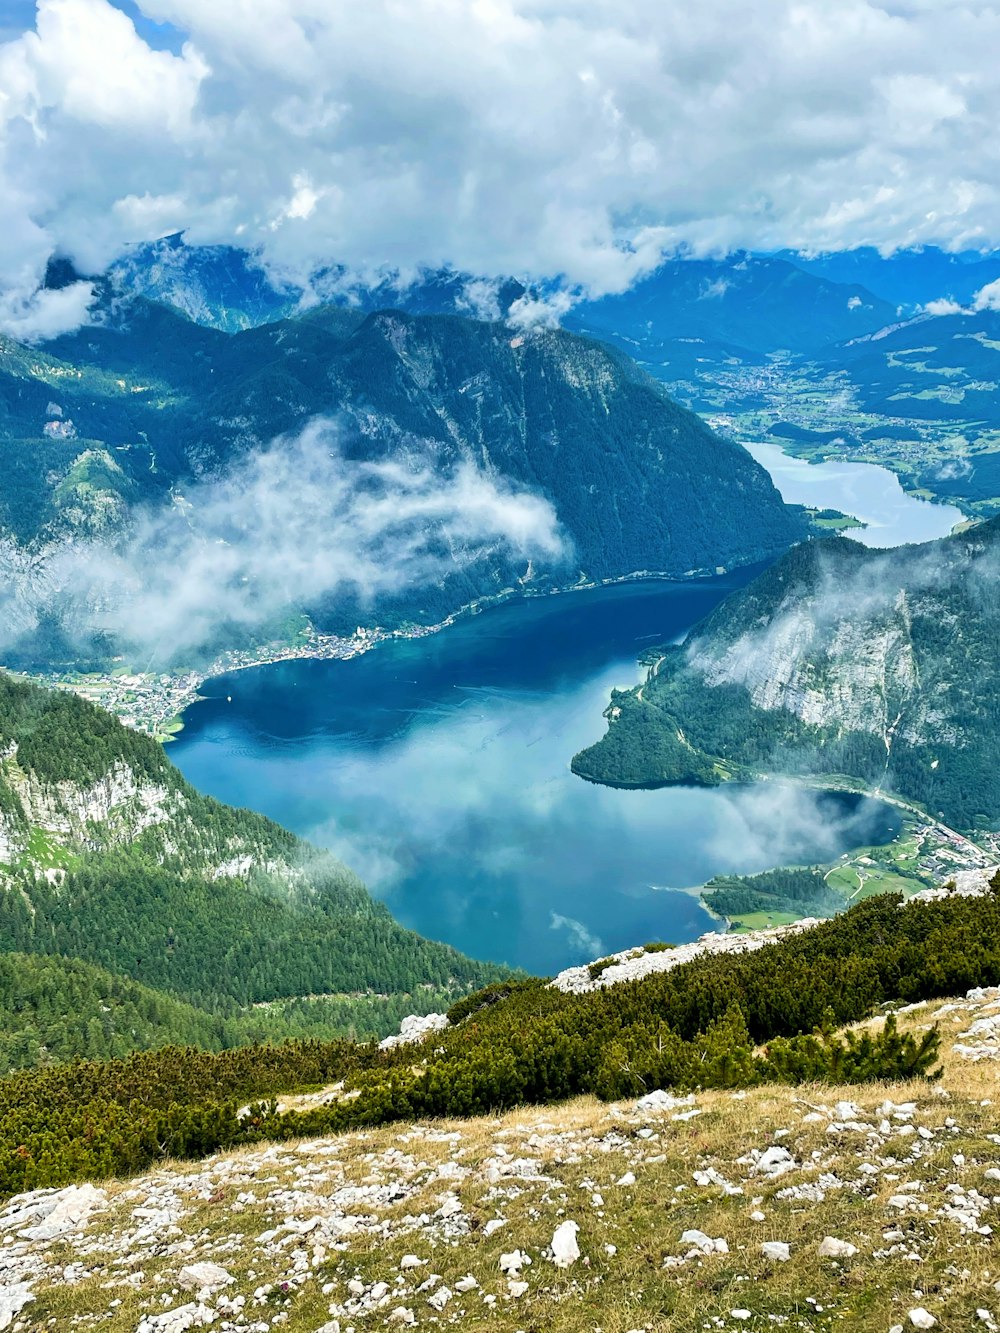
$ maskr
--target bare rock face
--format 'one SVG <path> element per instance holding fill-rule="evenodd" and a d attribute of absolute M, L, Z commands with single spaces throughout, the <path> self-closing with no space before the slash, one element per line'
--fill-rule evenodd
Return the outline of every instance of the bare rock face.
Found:
<path fill-rule="evenodd" d="M 43 1190 L 15 1197 L 0 1215 L 0 1232 L 13 1231 L 21 1238 L 34 1241 L 47 1240 L 81 1230 L 86 1226 L 92 1213 L 104 1205 L 107 1198 L 106 1192 L 88 1183 L 59 1190 Z"/>
<path fill-rule="evenodd" d="M 426 1015 L 410 1015 L 402 1019 L 399 1035 L 386 1037 L 379 1044 L 379 1049 L 389 1049 L 402 1045 L 420 1042 L 433 1033 L 443 1030 L 449 1026 L 448 1018 L 445 1014 L 433 1013 Z"/>

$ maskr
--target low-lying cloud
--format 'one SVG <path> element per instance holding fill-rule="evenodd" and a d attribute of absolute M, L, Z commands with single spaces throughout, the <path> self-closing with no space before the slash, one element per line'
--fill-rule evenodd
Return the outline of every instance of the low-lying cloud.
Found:
<path fill-rule="evenodd" d="M 492 557 L 504 561 L 557 563 L 570 549 L 550 502 L 466 461 L 444 472 L 416 447 L 380 461 L 356 461 L 344 456 L 336 423 L 318 419 L 296 437 L 282 439 L 240 461 L 221 477 L 192 484 L 165 509 L 140 511 L 125 541 L 60 543 L 35 558 L 11 552 L 18 565 L 0 595 L 17 604 L 20 631 L 32 611 L 56 610 L 68 630 L 81 638 L 96 631 L 107 633 L 119 644 L 165 662 L 219 641 L 221 630 L 255 633 L 288 612 L 343 594 L 371 607 L 379 598 L 433 582 Z"/>

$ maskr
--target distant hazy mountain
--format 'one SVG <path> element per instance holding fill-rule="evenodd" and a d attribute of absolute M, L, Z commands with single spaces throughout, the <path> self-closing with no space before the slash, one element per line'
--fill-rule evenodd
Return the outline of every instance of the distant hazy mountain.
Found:
<path fill-rule="evenodd" d="M 181 234 L 176 234 L 134 247 L 113 264 L 108 276 L 115 290 L 126 295 L 139 295 L 168 305 L 199 324 L 233 333 L 302 313 L 318 305 L 338 306 L 367 313 L 394 307 L 415 314 L 458 314 L 500 319 L 526 289 L 512 280 L 500 283 L 480 283 L 452 270 L 424 271 L 410 280 L 387 278 L 368 287 L 351 280 L 345 271 L 334 264 L 312 275 L 307 287 L 268 276 L 248 252 L 229 246 L 187 246 Z"/>
<path fill-rule="evenodd" d="M 784 259 L 741 254 L 718 260 L 673 260 L 625 293 L 576 307 L 568 324 L 591 333 L 611 332 L 634 340 L 649 360 L 654 346 L 671 339 L 699 340 L 711 344 L 728 344 L 757 354 L 780 349 L 809 353 L 827 345 L 873 332 L 896 318 L 895 308 L 857 283 L 840 283 L 810 274 Z"/>
<path fill-rule="evenodd" d="M 968 443 L 959 454 L 951 450 L 937 462 L 932 454 L 914 480 L 940 496 L 982 501 L 1000 495 L 1000 453 L 996 452 L 1000 415 L 1000 311 L 986 309 L 897 322 L 875 335 L 825 351 L 819 361 L 831 370 L 843 370 L 855 391 L 858 408 L 881 417 L 920 423 L 954 423 L 954 434 Z"/>
<path fill-rule="evenodd" d="M 756 772 L 843 776 L 905 796 L 961 827 L 1000 827 L 1000 654 L 1000 520 L 993 520 L 927 546 L 876 550 L 842 539 L 809 543 L 792 550 L 745 589 L 731 596 L 678 647 L 667 647 L 642 688 L 613 696 L 607 737 L 574 759 L 576 771 L 595 780 L 630 785 L 693 781 L 710 784 Z"/>
<path fill-rule="evenodd" d="M 776 257 L 786 259 L 808 273 L 836 283 L 859 284 L 907 314 L 915 313 L 917 308 L 935 300 L 949 299 L 965 306 L 982 287 L 1000 278 L 1000 253 L 981 254 L 977 252 L 948 253 L 934 247 L 898 251 L 885 257 L 872 247 L 862 248 L 812 256 L 790 251 L 782 252 Z"/>

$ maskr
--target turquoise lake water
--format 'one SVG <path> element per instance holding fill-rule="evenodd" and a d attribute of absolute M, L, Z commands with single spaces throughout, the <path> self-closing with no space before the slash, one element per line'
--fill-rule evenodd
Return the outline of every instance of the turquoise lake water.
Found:
<path fill-rule="evenodd" d="M 770 783 L 740 789 L 616 791 L 586 783 L 569 773 L 571 755 L 600 736 L 610 689 L 638 681 L 637 656 L 654 645 L 676 638 L 746 580 L 747 574 L 688 584 L 656 582 L 577 592 L 492 609 L 425 639 L 392 642 L 348 661 L 282 663 L 214 679 L 203 688 L 207 698 L 191 707 L 170 756 L 199 788 L 229 802 L 259 810 L 334 851 L 358 872 L 404 924 L 480 958 L 509 962 L 540 974 L 655 938 L 679 944 L 716 926 L 688 889 L 716 875 L 833 858 L 854 845 L 892 838 L 899 825 L 897 812 L 877 802 L 825 796 Z"/>

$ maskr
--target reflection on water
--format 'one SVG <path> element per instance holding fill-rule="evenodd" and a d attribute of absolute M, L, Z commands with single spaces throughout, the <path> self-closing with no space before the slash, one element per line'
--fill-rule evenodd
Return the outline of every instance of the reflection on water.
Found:
<path fill-rule="evenodd" d="M 817 508 L 830 507 L 857 518 L 867 525 L 864 529 L 850 529 L 846 535 L 871 547 L 888 547 L 909 543 L 921 543 L 946 536 L 965 516 L 953 506 L 925 501 L 905 492 L 895 474 L 878 465 L 840 460 L 812 463 L 787 455 L 777 445 L 761 442 L 745 442 L 744 446 L 769 473 L 785 501 Z"/>
<path fill-rule="evenodd" d="M 717 874 L 832 858 L 849 847 L 891 836 L 899 825 L 894 811 L 875 802 L 826 797 L 776 784 L 725 790 L 616 791 L 582 782 L 567 770 L 570 756 L 600 734 L 610 688 L 637 680 L 636 656 L 653 644 L 678 637 L 748 575 L 706 583 L 637 585 L 577 593 L 495 609 L 427 639 L 393 643 L 347 662 L 295 662 L 234 674 L 206 686 L 212 697 L 192 707 L 171 756 L 198 787 L 229 802 L 256 808 L 338 853 L 405 924 L 472 954 L 545 972 L 654 938 L 679 943 L 713 928 L 713 922 L 686 888 Z"/>

